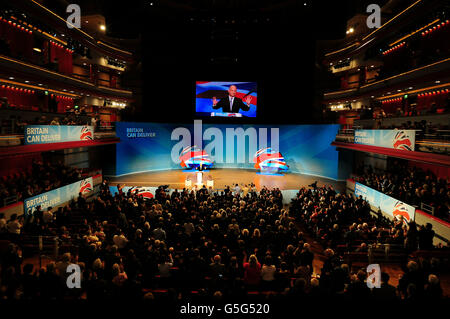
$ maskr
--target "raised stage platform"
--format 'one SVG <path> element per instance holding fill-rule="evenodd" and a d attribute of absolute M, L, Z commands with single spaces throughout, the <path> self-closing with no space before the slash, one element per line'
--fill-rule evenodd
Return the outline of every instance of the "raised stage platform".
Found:
<path fill-rule="evenodd" d="M 283 190 L 295 190 L 313 183 L 314 181 L 318 181 L 318 186 L 325 185 L 332 185 L 338 192 L 345 192 L 345 182 L 338 182 L 333 180 L 320 177 L 291 173 L 287 173 L 283 176 L 273 175 L 260 175 L 257 170 L 243 169 L 212 169 L 204 173 L 203 178 L 205 182 L 210 177 L 214 182 L 214 189 L 223 189 L 228 186 L 254 183 L 259 190 L 264 186 L 270 188 L 277 187 Z M 172 170 L 152 172 L 147 172 L 125 175 L 118 177 L 109 177 L 111 187 L 118 184 L 125 186 L 150 186 L 169 185 L 169 188 L 177 189 L 181 189 L 185 187 L 185 181 L 188 176 L 195 184 L 196 178 L 195 172 L 184 172 L 181 170 Z"/>

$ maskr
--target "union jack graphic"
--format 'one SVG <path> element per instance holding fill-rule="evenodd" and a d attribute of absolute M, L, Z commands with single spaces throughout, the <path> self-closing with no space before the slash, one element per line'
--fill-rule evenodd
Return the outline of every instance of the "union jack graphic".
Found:
<path fill-rule="evenodd" d="M 394 205 L 393 215 L 394 217 L 399 218 L 403 217 L 403 220 L 407 223 L 411 222 L 410 221 L 410 216 L 408 211 L 408 207 L 403 202 L 399 201 Z"/>
<path fill-rule="evenodd" d="M 284 158 L 280 152 L 275 152 L 269 147 L 258 150 L 256 153 L 253 160 L 255 163 L 254 167 L 261 170 L 263 172 L 276 172 L 287 171 L 289 167 L 286 163 Z"/>
<path fill-rule="evenodd" d="M 395 136 L 394 138 L 393 145 L 394 149 L 398 149 L 412 151 L 412 144 L 410 139 L 408 135 L 403 131 L 399 131 Z"/>
<path fill-rule="evenodd" d="M 90 181 L 88 180 L 85 180 L 81 181 L 79 193 L 80 191 L 83 194 L 90 193 L 92 190 L 92 186 Z"/>
<path fill-rule="evenodd" d="M 92 132 L 88 126 L 83 126 L 81 129 L 80 136 L 80 140 L 93 140 Z"/>
<path fill-rule="evenodd" d="M 135 194 L 139 196 L 143 196 L 144 199 L 150 199 L 154 197 L 152 193 L 151 193 L 149 188 L 145 187 L 132 187 L 129 191 L 133 194 Z"/>
<path fill-rule="evenodd" d="M 212 167 L 213 163 L 208 154 L 203 150 L 202 150 L 195 145 L 193 146 L 189 146 L 183 149 L 179 157 L 180 161 L 180 165 L 185 168 L 193 169 L 201 165 L 207 168 Z"/>

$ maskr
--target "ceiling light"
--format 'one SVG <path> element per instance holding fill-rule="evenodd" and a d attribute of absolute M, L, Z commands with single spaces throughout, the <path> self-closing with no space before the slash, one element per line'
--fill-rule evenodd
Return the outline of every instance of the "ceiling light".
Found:
<path fill-rule="evenodd" d="M 100 30 L 105 31 L 106 30 L 106 26 L 104 25 L 100 25 Z"/>

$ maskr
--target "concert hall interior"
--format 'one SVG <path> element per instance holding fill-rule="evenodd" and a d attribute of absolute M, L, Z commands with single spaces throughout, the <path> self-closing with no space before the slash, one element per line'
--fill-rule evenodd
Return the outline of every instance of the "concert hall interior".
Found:
<path fill-rule="evenodd" d="M 4 0 L 0 6 L 0 301 L 53 301 L 58 304 L 104 300 L 136 301 L 169 317 L 219 317 L 223 315 L 246 315 L 276 317 L 289 310 L 330 302 L 410 305 L 450 300 L 450 2 L 443 0 L 140 0 L 127 1 L 89 0 Z"/>

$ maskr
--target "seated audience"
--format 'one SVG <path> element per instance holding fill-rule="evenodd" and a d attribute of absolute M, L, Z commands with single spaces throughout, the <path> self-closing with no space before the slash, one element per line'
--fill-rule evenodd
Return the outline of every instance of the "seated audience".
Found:
<path fill-rule="evenodd" d="M 153 198 L 147 200 L 131 192 L 112 195 L 104 182 L 97 197 L 91 202 L 74 200 L 44 224 L 42 210 L 38 210 L 35 218 L 26 220 L 23 228 L 16 234 L 20 245 L 20 239 L 27 234 L 57 236 L 69 247 L 78 247 L 73 253 L 62 253 L 62 257 L 36 272 L 28 265 L 22 268 L 23 257 L 19 245 L 11 244 L 6 254 L 1 257 L 0 294 L 1 299 L 60 299 L 74 298 L 127 300 L 173 298 L 184 295 L 192 289 L 196 289 L 196 297 L 214 300 L 245 296 L 256 291 L 271 291 L 268 296 L 275 294 L 296 300 L 309 297 L 334 297 L 361 300 L 374 298 L 380 300 L 426 298 L 439 299 L 443 296 L 436 271 L 424 264 L 408 263 L 408 270 L 402 278 L 397 289 L 389 285 L 389 276 L 382 274 L 382 288 L 377 291 L 368 289 L 366 272 L 345 264 L 336 249 L 343 243 L 358 249 L 378 241 L 391 242 L 399 231 L 408 238 L 414 235 L 403 222 L 393 223 L 382 218 L 372 217 L 364 200 L 335 192 L 332 187 L 318 187 L 314 190 L 302 188 L 292 202 L 288 211 L 283 208 L 281 191 L 277 189 L 270 190 L 265 187 L 258 193 L 253 189 L 246 194 L 220 191 L 177 191 L 170 194 L 160 187 Z M 317 273 L 313 272 L 314 254 L 303 232 L 297 230 L 301 226 L 326 248 L 323 266 Z M 65 284 L 65 270 L 70 263 L 77 263 L 82 270 L 82 287 L 77 291 L 68 289 Z M 77 223 L 69 220 L 75 216 L 84 217 Z M 69 219 L 59 218 L 70 210 Z M 17 221 L 14 217 L 4 227 Z M 258 259 L 264 260 L 262 267 Z"/>

